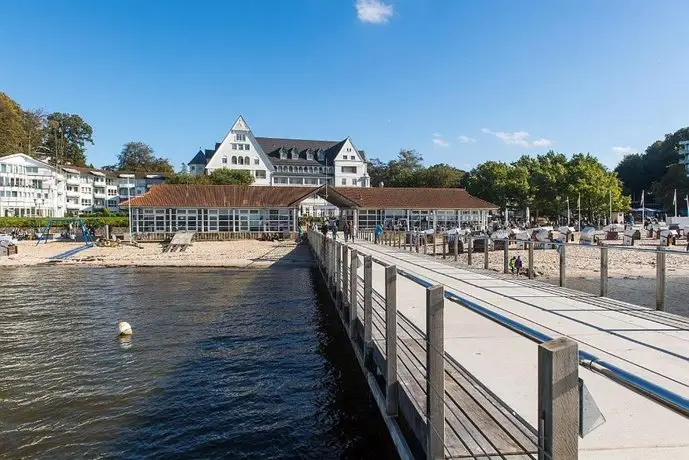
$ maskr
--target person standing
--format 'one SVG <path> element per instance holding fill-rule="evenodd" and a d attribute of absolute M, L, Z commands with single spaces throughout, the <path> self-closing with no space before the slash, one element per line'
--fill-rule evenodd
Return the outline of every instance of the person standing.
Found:
<path fill-rule="evenodd" d="M 375 244 L 379 244 L 380 240 L 380 237 L 383 232 L 383 228 L 381 224 L 380 223 L 376 225 L 374 233 L 375 233 Z"/>
<path fill-rule="evenodd" d="M 523 264 L 522 259 L 521 261 L 521 256 L 517 256 L 517 258 L 515 262 L 515 266 L 517 274 L 518 277 L 520 275 Z"/>
<path fill-rule="evenodd" d="M 343 227 L 344 239 L 345 243 L 347 243 L 350 235 L 350 231 L 349 224 L 347 221 Z"/>

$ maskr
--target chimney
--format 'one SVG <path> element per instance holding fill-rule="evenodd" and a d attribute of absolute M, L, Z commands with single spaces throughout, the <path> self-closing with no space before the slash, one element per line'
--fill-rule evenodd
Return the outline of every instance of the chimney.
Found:
<path fill-rule="evenodd" d="M 384 184 L 382 180 L 380 183 L 379 181 L 379 188 L 383 188 L 384 186 Z"/>

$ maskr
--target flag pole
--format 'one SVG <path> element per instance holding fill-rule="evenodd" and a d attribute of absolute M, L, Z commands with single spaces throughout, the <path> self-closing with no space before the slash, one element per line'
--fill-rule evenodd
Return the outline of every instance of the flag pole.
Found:
<path fill-rule="evenodd" d="M 567 198 L 567 225 L 569 228 L 570 224 L 570 204 L 568 196 Z"/>
<path fill-rule="evenodd" d="M 578 195 L 578 204 L 577 202 L 578 208 L 578 224 L 579 232 L 581 232 L 581 209 L 580 192 Z"/>
<path fill-rule="evenodd" d="M 609 193 L 609 222 L 607 223 L 611 224 L 613 223 L 612 220 L 613 220 L 612 215 L 612 190 L 610 190 Z"/>
<path fill-rule="evenodd" d="M 678 215 L 677 204 L 677 189 L 675 189 L 674 192 L 674 203 L 675 217 L 679 216 Z"/>
<path fill-rule="evenodd" d="M 645 224 L 645 190 L 642 190 L 641 204 L 642 212 L 642 228 L 644 228 Z"/>

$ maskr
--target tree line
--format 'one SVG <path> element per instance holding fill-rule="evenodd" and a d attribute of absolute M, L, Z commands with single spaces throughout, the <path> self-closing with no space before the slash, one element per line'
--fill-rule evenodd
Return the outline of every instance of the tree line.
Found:
<path fill-rule="evenodd" d="M 422 155 L 414 150 L 401 150 L 397 158 L 386 163 L 374 158 L 367 163 L 372 186 L 407 187 L 451 188 L 458 187 L 466 188 L 471 194 L 504 208 L 524 210 L 529 207 L 532 215 L 556 219 L 560 216 L 566 216 L 568 199 L 571 210 L 574 214 L 580 199 L 582 214 L 590 220 L 609 215 L 610 199 L 614 211 L 627 211 L 630 206 L 630 198 L 622 193 L 622 185 L 616 173 L 609 171 L 591 154 L 576 154 L 570 160 L 563 154 L 552 151 L 535 157 L 525 155 L 513 163 L 489 161 L 478 165 L 470 171 L 464 171 L 443 163 L 425 167 Z"/>
<path fill-rule="evenodd" d="M 645 205 L 651 203 L 657 205 L 666 212 L 671 212 L 673 207 L 674 191 L 677 190 L 679 209 L 684 211 L 685 207 L 684 199 L 689 193 L 689 179 L 683 165 L 679 164 L 678 146 L 680 141 L 689 141 L 689 127 L 685 127 L 664 136 L 664 139 L 656 141 L 647 147 L 643 153 L 637 153 L 626 155 L 615 169 L 624 186 L 624 193 L 631 195 L 635 202 L 639 203 L 642 191 L 646 194 Z"/>

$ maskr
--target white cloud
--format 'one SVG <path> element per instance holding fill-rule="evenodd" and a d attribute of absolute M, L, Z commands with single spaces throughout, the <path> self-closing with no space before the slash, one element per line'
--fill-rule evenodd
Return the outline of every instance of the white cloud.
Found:
<path fill-rule="evenodd" d="M 463 135 L 461 135 L 457 137 L 459 143 L 475 143 L 476 141 L 476 139 Z"/>
<path fill-rule="evenodd" d="M 634 148 L 629 146 L 624 147 L 622 146 L 615 146 L 612 148 L 612 152 L 621 157 L 631 154 L 636 153 L 638 153 L 637 149 Z"/>
<path fill-rule="evenodd" d="M 517 145 L 523 147 L 550 147 L 553 143 L 550 139 L 540 138 L 532 142 L 529 140 L 529 133 L 524 131 L 510 132 L 503 132 L 501 131 L 495 132 L 487 128 L 482 128 L 483 133 L 492 135 L 498 138 L 504 143 L 508 145 Z"/>
<path fill-rule="evenodd" d="M 536 147 L 548 147 L 552 145 L 552 141 L 548 139 L 542 138 L 541 138 L 534 141 L 533 142 L 533 146 Z"/>
<path fill-rule="evenodd" d="M 357 0 L 355 7 L 357 11 L 357 16 L 359 20 L 365 23 L 379 24 L 386 23 L 393 14 L 394 13 L 393 6 L 386 3 L 380 0 Z"/>
<path fill-rule="evenodd" d="M 442 147 L 444 148 L 449 147 L 449 142 L 443 139 L 441 134 L 437 133 L 433 133 L 432 136 L 432 141 L 435 147 Z"/>

